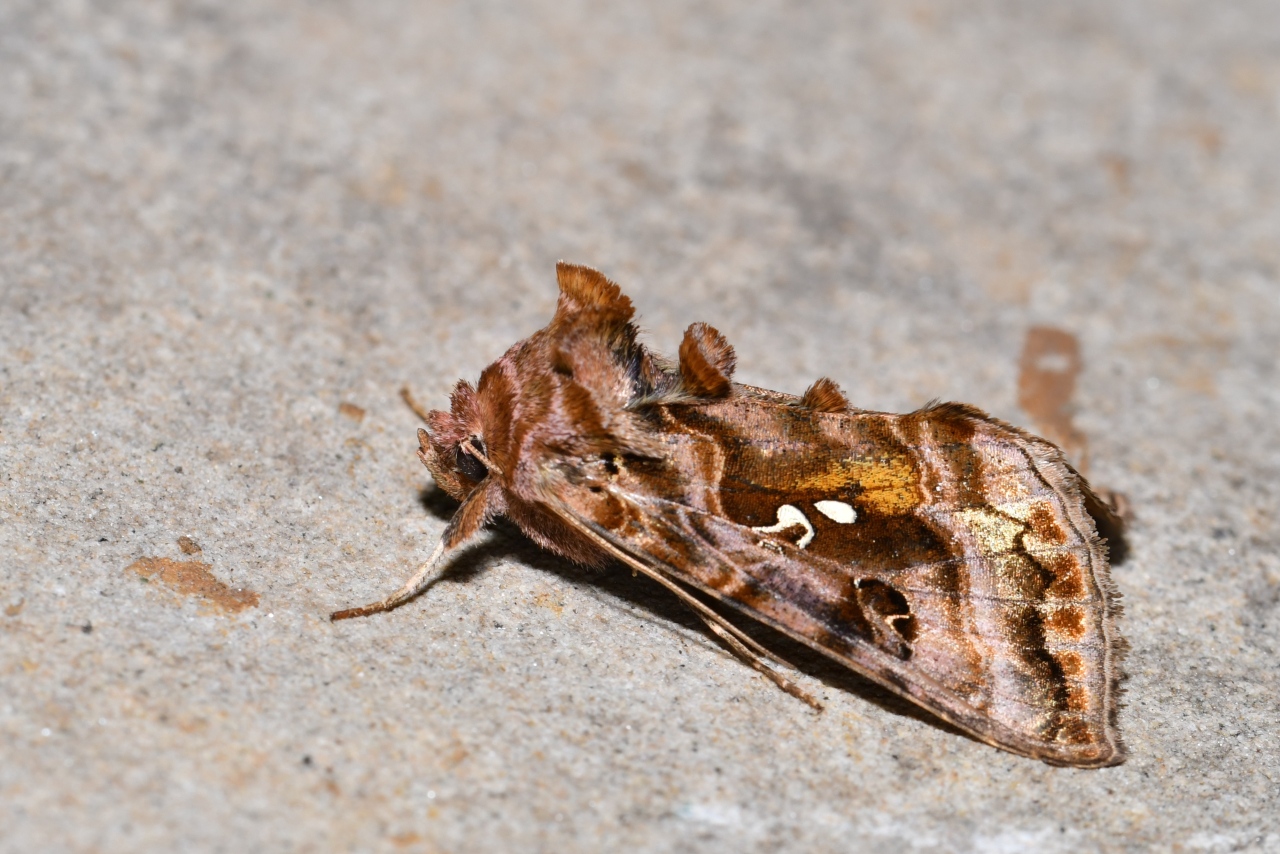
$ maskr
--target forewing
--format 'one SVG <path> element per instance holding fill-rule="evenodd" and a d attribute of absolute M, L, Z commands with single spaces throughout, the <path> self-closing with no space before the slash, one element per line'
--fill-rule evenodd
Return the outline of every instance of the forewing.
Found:
<path fill-rule="evenodd" d="M 562 484 L 561 512 L 578 515 L 615 549 L 719 598 L 847 665 L 996 746 L 1051 762 L 1082 766 L 1115 765 L 1124 755 L 1114 723 L 1120 650 L 1105 550 L 1084 507 L 1083 486 L 1054 447 L 964 407 L 940 407 L 906 416 L 813 414 L 785 405 L 741 401 L 666 414 L 672 456 L 664 468 L 638 461 L 600 477 L 578 470 Z"/>

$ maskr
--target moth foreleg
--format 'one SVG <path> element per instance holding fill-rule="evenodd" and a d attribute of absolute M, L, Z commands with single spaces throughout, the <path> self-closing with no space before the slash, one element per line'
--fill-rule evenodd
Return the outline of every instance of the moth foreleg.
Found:
<path fill-rule="evenodd" d="M 766 659 L 788 666 L 778 658 L 685 589 L 658 566 L 650 566 L 602 535 L 571 512 L 560 512 L 560 518 L 594 542 L 604 551 L 620 560 L 634 571 L 639 571 L 673 592 L 701 618 L 711 630 L 748 664 L 769 678 L 784 691 L 798 698 L 817 710 L 822 711 L 821 704 L 789 680 L 765 663 Z"/>
<path fill-rule="evenodd" d="M 428 412 L 416 401 L 407 385 L 400 388 L 400 395 L 407 406 L 425 423 L 429 423 Z"/>
<path fill-rule="evenodd" d="M 431 585 L 426 580 L 447 548 L 443 537 L 430 558 L 420 566 L 414 576 L 395 593 L 376 602 L 353 608 L 336 611 L 330 614 L 331 621 L 336 621 L 369 615 L 390 610 L 407 601 Z"/>
<path fill-rule="evenodd" d="M 710 630 L 729 646 L 739 658 L 775 683 L 780 689 L 802 701 L 819 712 L 824 708 L 816 699 L 779 673 L 759 656 L 748 648 L 724 626 L 701 613 L 699 615 Z"/>

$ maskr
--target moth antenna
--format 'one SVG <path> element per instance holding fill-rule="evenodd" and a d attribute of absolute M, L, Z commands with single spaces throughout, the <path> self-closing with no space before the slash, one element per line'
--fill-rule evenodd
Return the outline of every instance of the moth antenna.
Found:
<path fill-rule="evenodd" d="M 339 610 L 330 614 L 331 622 L 370 615 L 391 610 L 429 588 L 439 577 L 429 580 L 431 572 L 441 560 L 467 542 L 489 519 L 488 487 L 482 486 L 475 489 L 461 505 L 449 523 L 431 556 L 418 569 L 414 576 L 395 593 L 381 600 L 354 608 Z"/>
<path fill-rule="evenodd" d="M 425 423 L 429 423 L 429 415 L 427 410 L 421 406 L 413 396 L 408 386 L 406 385 L 401 387 L 400 392 L 400 396 L 407 406 Z"/>

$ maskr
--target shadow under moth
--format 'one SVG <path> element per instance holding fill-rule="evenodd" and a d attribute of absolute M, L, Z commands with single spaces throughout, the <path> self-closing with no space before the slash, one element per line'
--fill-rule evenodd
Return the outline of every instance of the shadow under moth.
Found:
<path fill-rule="evenodd" d="M 1097 533 L 1117 523 L 1056 446 L 960 403 L 932 404 L 905 416 L 855 409 L 831 379 L 819 379 L 800 397 L 734 383 L 735 351 L 715 328 L 696 322 L 686 330 L 675 363 L 638 344 L 631 301 L 593 268 L 558 264 L 560 295 L 554 319 L 483 371 L 476 386 L 460 380 L 447 411 L 422 412 L 419 456 L 442 489 L 461 502 L 433 554 L 401 589 L 379 602 L 333 613 L 333 621 L 390 610 L 428 586 L 436 567 L 496 516 L 506 516 L 537 544 L 570 560 L 597 566 L 613 559 L 649 576 L 679 596 L 733 652 L 794 696 L 818 705 L 780 670 L 784 663 L 705 601 L 707 596 L 802 642 L 995 747 L 1062 766 L 1097 767 L 1122 763 L 1125 753 L 1116 725 L 1122 641 L 1117 631 L 1118 595 L 1110 581 L 1107 544 Z"/>

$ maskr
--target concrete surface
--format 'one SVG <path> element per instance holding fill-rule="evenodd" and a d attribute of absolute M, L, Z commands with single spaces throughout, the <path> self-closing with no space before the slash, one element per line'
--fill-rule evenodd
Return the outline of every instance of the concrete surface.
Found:
<path fill-rule="evenodd" d="M 11 2 L 0 13 L 0 847 L 7 851 L 774 851 L 1280 851 L 1280 376 L 1280 31 L 1275 2 L 695 3 Z M 415 419 L 396 396 L 406 382 L 430 405 L 551 316 L 556 258 L 602 267 L 636 299 L 651 344 L 671 352 L 689 321 L 714 322 L 738 348 L 741 380 L 794 392 L 830 373 L 860 406 L 905 411 L 935 397 L 963 400 L 1057 436 L 1134 509 L 1130 560 L 1116 569 L 1132 651 L 1122 723 L 1132 759 L 1102 772 L 1053 769 L 973 743 L 798 650 L 801 684 L 827 701 L 819 716 L 737 663 L 660 590 L 623 570 L 589 574 L 545 555 L 501 525 L 429 594 L 388 616 L 331 626 L 326 612 L 392 591 L 434 543 L 451 509 L 415 458 Z"/>

